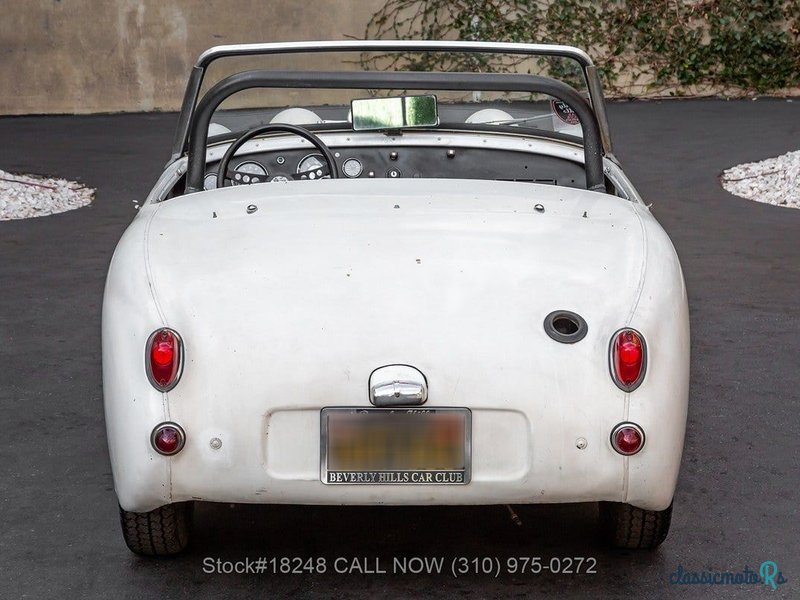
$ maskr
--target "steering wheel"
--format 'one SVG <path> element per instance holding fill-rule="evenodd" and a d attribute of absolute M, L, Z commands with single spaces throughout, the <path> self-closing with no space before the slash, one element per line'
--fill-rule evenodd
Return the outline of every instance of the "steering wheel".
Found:
<path fill-rule="evenodd" d="M 220 161 L 217 172 L 217 187 L 225 187 L 225 180 L 233 182 L 238 174 L 240 181 L 246 174 L 251 181 L 259 182 L 258 178 L 254 179 L 251 173 L 245 173 L 229 168 L 229 164 L 236 151 L 248 141 L 259 135 L 272 132 L 285 132 L 292 133 L 307 140 L 318 150 L 325 160 L 326 165 L 290 175 L 291 179 L 298 180 L 317 179 L 328 176 L 333 179 L 338 178 L 335 160 L 332 152 L 319 137 L 302 127 L 286 124 L 269 124 L 251 129 L 240 136 L 232 143 Z M 269 178 L 264 178 L 264 181 L 269 181 Z"/>

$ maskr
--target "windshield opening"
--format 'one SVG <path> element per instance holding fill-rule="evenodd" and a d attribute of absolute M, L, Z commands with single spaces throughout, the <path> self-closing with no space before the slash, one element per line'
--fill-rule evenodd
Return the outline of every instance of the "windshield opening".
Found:
<path fill-rule="evenodd" d="M 428 90 L 418 93 L 434 95 L 437 99 L 439 124 L 430 128 L 462 128 L 469 125 L 496 128 L 499 132 L 520 133 L 553 132 L 582 138 L 582 129 L 575 113 L 561 101 L 544 94 L 506 93 L 472 91 L 459 93 L 437 90 Z M 299 103 L 268 107 L 265 102 L 271 90 L 258 90 L 250 89 L 228 98 L 213 115 L 209 133 L 211 137 L 231 132 L 242 132 L 257 126 L 273 123 L 285 123 L 309 127 L 341 125 L 341 129 L 352 129 L 351 101 L 372 97 L 369 90 L 297 90 Z M 384 97 L 401 97 L 407 94 L 404 90 L 381 90 Z M 284 93 L 292 91 L 282 89 L 276 91 Z"/>
<path fill-rule="evenodd" d="M 242 131 L 261 125 L 278 122 L 307 126 L 339 124 L 348 129 L 351 122 L 349 111 L 352 100 L 379 97 L 396 97 L 411 94 L 436 94 L 440 112 L 440 127 L 469 124 L 492 126 L 519 133 L 521 129 L 556 132 L 578 137 L 582 136 L 581 127 L 571 110 L 560 102 L 546 95 L 519 92 L 418 90 L 358 89 L 281 88 L 277 89 L 249 89 L 231 96 L 222 103 L 213 116 L 209 136 L 220 135 L 228 130 Z M 332 71 L 425 71 L 436 61 L 441 62 L 443 52 L 390 53 L 366 52 L 326 52 L 317 54 L 287 54 L 221 58 L 210 65 L 201 88 L 201 95 L 217 82 L 230 74 L 247 70 L 293 71 L 297 72 Z M 444 54 L 449 72 L 485 72 L 518 73 L 547 76 L 561 80 L 575 88 L 584 98 L 589 99 L 582 66 L 574 59 L 562 57 L 453 52 Z"/>

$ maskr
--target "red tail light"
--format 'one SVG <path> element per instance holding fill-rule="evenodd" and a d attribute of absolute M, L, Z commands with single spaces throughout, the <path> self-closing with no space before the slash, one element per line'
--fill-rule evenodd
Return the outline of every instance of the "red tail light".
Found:
<path fill-rule="evenodd" d="M 151 435 L 151 443 L 153 447 L 158 453 L 166 456 L 170 456 L 178 453 L 183 447 L 185 443 L 185 433 L 181 426 L 173 422 L 165 422 L 155 427 Z"/>
<path fill-rule="evenodd" d="M 160 391 L 165 392 L 174 388 L 180 378 L 182 365 L 182 342 L 180 336 L 174 331 L 167 328 L 155 330 L 148 340 L 146 350 L 146 365 L 148 378 L 153 386 Z"/>
<path fill-rule="evenodd" d="M 613 448 L 620 454 L 628 456 L 638 453 L 644 445 L 645 436 L 643 430 L 636 423 L 624 422 L 616 426 L 611 433 L 611 443 Z"/>
<path fill-rule="evenodd" d="M 610 362 L 612 375 L 617 386 L 626 391 L 631 392 L 639 386 L 645 375 L 646 363 L 646 345 L 643 336 L 635 330 L 626 328 L 619 331 L 612 337 L 610 352 Z"/>

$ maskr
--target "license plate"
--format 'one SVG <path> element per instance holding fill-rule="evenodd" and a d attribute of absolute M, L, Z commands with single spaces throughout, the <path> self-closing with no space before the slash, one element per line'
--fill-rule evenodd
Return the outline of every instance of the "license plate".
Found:
<path fill-rule="evenodd" d="M 440 485 L 469 483 L 471 462 L 471 412 L 464 408 L 406 409 L 337 408 L 322 408 L 321 415 L 321 482 L 328 484 L 429 484 Z"/>

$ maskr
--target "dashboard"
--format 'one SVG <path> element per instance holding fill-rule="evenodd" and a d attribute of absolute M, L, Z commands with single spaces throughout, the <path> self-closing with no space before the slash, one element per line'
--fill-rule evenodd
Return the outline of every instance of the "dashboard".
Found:
<path fill-rule="evenodd" d="M 340 178 L 436 178 L 487 179 L 543 183 L 585 189 L 585 176 L 583 166 L 575 162 L 561 158 L 519 151 L 487 148 L 427 146 L 349 146 L 343 147 L 330 146 L 335 158 L 337 172 Z M 298 173 L 325 166 L 325 161 L 318 152 L 307 148 L 303 150 L 292 149 L 250 153 L 232 158 L 230 165 L 237 173 L 233 185 L 239 185 L 288 180 Z M 214 189 L 217 185 L 217 162 L 209 162 L 204 179 L 204 189 Z"/>

